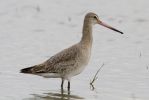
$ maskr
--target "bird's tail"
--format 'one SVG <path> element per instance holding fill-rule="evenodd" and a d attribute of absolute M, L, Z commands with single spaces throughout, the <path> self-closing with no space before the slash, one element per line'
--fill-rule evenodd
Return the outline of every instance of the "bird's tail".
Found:
<path fill-rule="evenodd" d="M 22 69 L 19 71 L 22 73 L 35 74 L 44 72 L 45 70 L 44 71 L 45 64 L 43 64 L 45 63 L 41 64 L 30 67 Z"/>
<path fill-rule="evenodd" d="M 27 68 L 21 69 L 20 72 L 23 73 L 32 73 L 32 68 L 34 67 L 29 67 Z"/>

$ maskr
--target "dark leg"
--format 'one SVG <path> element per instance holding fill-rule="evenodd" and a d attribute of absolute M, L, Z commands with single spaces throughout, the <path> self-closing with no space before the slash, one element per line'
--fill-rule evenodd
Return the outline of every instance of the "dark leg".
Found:
<path fill-rule="evenodd" d="M 61 88 L 63 90 L 64 79 L 62 77 Z"/>
<path fill-rule="evenodd" d="M 68 81 L 68 91 L 70 91 L 70 81 Z"/>

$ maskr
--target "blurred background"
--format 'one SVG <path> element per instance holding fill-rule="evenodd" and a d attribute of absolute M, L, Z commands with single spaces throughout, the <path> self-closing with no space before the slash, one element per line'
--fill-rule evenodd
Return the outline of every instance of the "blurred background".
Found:
<path fill-rule="evenodd" d="M 149 44 L 149 8 L 148 10 L 149 0 L 0 0 L 0 99 L 3 100 L 77 100 L 81 99 L 88 100 L 149 100 Z M 39 76 L 29 75 L 19 73 L 20 69 L 40 63 L 50 58 L 51 56 L 65 48 L 66 48 L 79 41 L 82 35 L 82 27 L 85 14 L 89 12 L 93 12 L 97 14 L 102 21 L 124 32 L 124 36 L 113 31 L 107 29 L 101 26 L 96 25 L 93 30 L 93 36 L 94 40 L 91 59 L 89 64 L 83 73 L 73 78 L 71 83 L 71 93 L 69 96 L 66 91 L 64 96 L 61 94 L 60 85 L 61 79 L 45 79 Z M 95 90 L 90 89 L 90 83 L 97 71 L 103 63 L 105 64 L 101 71 L 99 72 L 98 77 L 94 84 Z"/>

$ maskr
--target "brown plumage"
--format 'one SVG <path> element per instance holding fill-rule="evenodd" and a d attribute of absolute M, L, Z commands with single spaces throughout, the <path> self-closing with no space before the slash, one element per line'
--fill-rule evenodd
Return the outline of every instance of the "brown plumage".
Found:
<path fill-rule="evenodd" d="M 71 47 L 62 51 L 54 56 L 53 56 L 49 59 L 43 63 L 38 65 L 37 65 L 27 68 L 22 69 L 21 72 L 22 73 L 37 74 L 37 75 L 39 74 L 40 76 L 40 73 L 59 73 L 64 74 L 68 72 L 68 68 L 69 70 L 73 69 L 73 67 L 71 68 L 70 66 L 75 66 L 73 65 L 77 63 L 75 61 L 80 51 L 79 50 L 76 45 L 75 45 Z"/>
<path fill-rule="evenodd" d="M 68 91 L 70 88 L 70 81 L 71 77 L 72 77 L 79 74 L 83 71 L 85 67 L 88 63 L 90 58 L 91 52 L 92 43 L 93 39 L 92 34 L 92 29 L 93 25 L 98 24 L 99 24 L 113 30 L 118 32 L 122 34 L 123 34 L 122 32 L 106 24 L 99 20 L 98 16 L 94 13 L 88 13 L 85 17 L 84 21 L 83 30 L 82 34 L 83 32 L 82 38 L 80 42 L 62 51 L 51 57 L 51 58 L 44 62 L 38 65 L 33 66 L 28 68 L 25 68 L 21 70 L 21 73 L 25 73 L 39 75 L 48 78 L 60 78 L 62 79 L 61 88 L 63 88 L 63 86 L 64 80 L 68 80 Z"/>

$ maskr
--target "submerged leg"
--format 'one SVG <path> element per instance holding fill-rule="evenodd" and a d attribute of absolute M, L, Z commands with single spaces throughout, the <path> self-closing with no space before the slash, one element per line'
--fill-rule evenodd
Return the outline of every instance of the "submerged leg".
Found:
<path fill-rule="evenodd" d="M 63 90 L 64 79 L 62 77 L 61 88 Z"/>
<path fill-rule="evenodd" d="M 69 92 L 70 90 L 70 81 L 68 81 L 68 88 L 67 86 Z"/>

